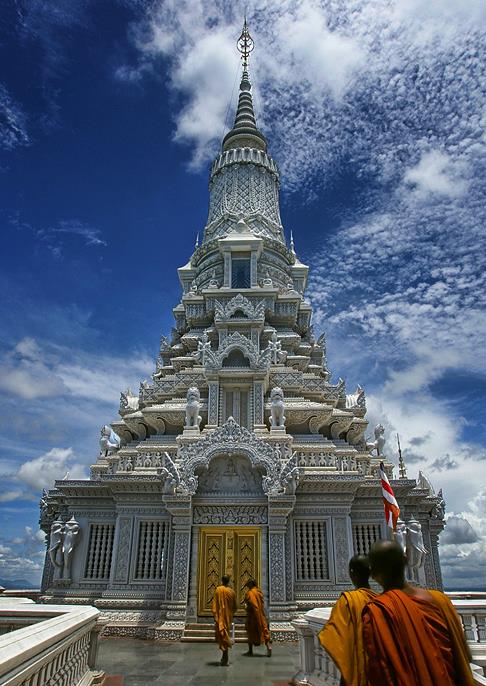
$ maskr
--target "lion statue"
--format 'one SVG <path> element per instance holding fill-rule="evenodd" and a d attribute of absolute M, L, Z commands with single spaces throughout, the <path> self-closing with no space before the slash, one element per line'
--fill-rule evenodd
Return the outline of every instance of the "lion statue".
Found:
<path fill-rule="evenodd" d="M 199 428 L 202 418 L 199 414 L 200 406 L 201 408 L 200 397 L 200 393 L 197 387 L 193 386 L 188 389 L 186 399 L 187 397 L 186 411 L 185 428 L 190 428 L 194 427 Z"/>
<path fill-rule="evenodd" d="M 286 419 L 284 415 L 284 393 L 280 387 L 274 387 L 271 392 L 270 396 L 271 406 L 271 415 L 270 420 L 272 428 L 285 427 L 285 423 Z"/>

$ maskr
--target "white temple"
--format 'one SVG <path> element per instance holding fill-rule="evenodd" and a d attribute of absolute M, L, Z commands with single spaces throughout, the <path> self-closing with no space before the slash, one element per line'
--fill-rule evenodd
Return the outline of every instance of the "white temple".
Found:
<path fill-rule="evenodd" d="M 151 382 L 142 381 L 138 394 L 122 392 L 118 419 L 102 429 L 100 456 L 92 466 L 90 480 L 61 480 L 41 499 L 41 524 L 48 541 L 42 585 L 44 603 L 91 604 L 101 610 L 107 633 L 172 638 L 182 637 L 186 624 L 207 621 L 213 592 L 223 573 L 230 573 L 239 598 L 249 577 L 255 577 L 265 593 L 275 639 L 294 631 L 289 621 L 306 610 L 333 602 L 341 591 L 349 588 L 348 559 L 355 553 L 365 553 L 372 542 L 387 535 L 377 468 L 382 459 L 390 479 L 394 468 L 385 455 L 382 426 L 375 429 L 375 442 L 367 442 L 366 398 L 362 387 L 347 395 L 344 380 L 332 383 L 327 364 L 325 338 L 312 330 L 312 306 L 304 299 L 309 268 L 297 258 L 292 240 L 288 246 L 279 213 L 279 173 L 255 120 L 248 67 L 250 39 L 246 26 L 242 35 L 243 67 L 236 118 L 211 169 L 209 183 L 209 212 L 202 240 L 178 274 L 183 294 L 174 309 L 175 326 L 169 337 L 163 335 Z M 424 478 L 418 481 L 402 477 L 391 482 L 402 511 L 406 537 L 418 531 L 425 551 L 411 565 L 410 574 L 417 582 L 441 588 L 438 536 L 443 527 L 443 502 Z"/>

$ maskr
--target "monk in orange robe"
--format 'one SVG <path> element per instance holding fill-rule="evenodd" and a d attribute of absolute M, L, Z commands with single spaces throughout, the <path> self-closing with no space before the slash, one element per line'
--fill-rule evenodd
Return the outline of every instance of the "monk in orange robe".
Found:
<path fill-rule="evenodd" d="M 231 639 L 230 632 L 234 613 L 237 608 L 235 591 L 229 587 L 230 576 L 224 575 L 222 578 L 222 584 L 216 588 L 212 603 L 212 611 L 215 622 L 215 639 L 222 653 L 222 658 L 220 664 L 227 667 L 229 661 L 228 656 L 228 651 L 231 646 Z"/>
<path fill-rule="evenodd" d="M 320 643 L 335 663 L 341 674 L 341 686 L 368 686 L 366 675 L 363 650 L 361 613 L 365 605 L 377 595 L 369 586 L 370 567 L 367 557 L 355 555 L 349 562 L 349 574 L 355 590 L 344 592 L 333 607 L 330 618 L 319 634 Z"/>
<path fill-rule="evenodd" d="M 393 541 L 380 541 L 372 545 L 369 555 L 372 576 L 383 587 L 384 592 L 369 602 L 363 611 L 363 640 L 367 657 L 366 662 L 368 679 L 373 686 L 473 686 L 473 677 L 470 665 L 471 657 L 459 618 L 446 595 L 438 591 L 430 591 L 407 584 L 405 580 L 406 559 L 400 545 Z"/>
<path fill-rule="evenodd" d="M 264 599 L 262 591 L 258 587 L 255 580 L 249 579 L 246 585 L 248 589 L 245 595 L 244 603 L 246 604 L 247 616 L 245 626 L 247 632 L 248 650 L 244 655 L 249 656 L 253 656 L 253 646 L 258 646 L 264 643 L 267 649 L 267 657 L 271 657 L 272 653 L 271 640 L 267 619 L 264 610 Z"/>

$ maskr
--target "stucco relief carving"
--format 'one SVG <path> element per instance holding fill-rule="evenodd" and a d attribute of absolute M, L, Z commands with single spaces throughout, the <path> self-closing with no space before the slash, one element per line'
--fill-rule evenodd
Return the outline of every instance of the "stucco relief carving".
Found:
<path fill-rule="evenodd" d="M 285 534 L 280 532 L 274 533 L 270 532 L 269 537 L 269 554 L 271 591 L 270 596 L 271 602 L 284 602 L 286 598 L 285 589 Z"/>
<path fill-rule="evenodd" d="M 245 317 L 251 320 L 262 320 L 265 315 L 265 300 L 251 301 L 240 293 L 225 303 L 218 300 L 214 300 L 215 316 L 215 322 L 224 322 L 229 320 L 236 314 L 241 311 Z"/>
<path fill-rule="evenodd" d="M 268 521 L 268 510 L 266 505 L 230 505 L 226 506 L 214 505 L 197 505 L 193 509 L 194 524 L 229 525 L 229 524 L 244 525 L 251 525 L 266 524 Z"/>
<path fill-rule="evenodd" d="M 229 457 L 225 455 L 213 458 L 208 468 L 199 475 L 198 494 L 219 494 L 224 493 L 229 494 L 242 495 L 263 494 L 261 482 L 261 475 L 256 470 L 252 470 L 251 466 L 246 458 L 238 456 L 236 457 Z"/>
<path fill-rule="evenodd" d="M 238 332 L 234 332 L 225 338 L 220 343 L 219 351 L 212 351 L 205 356 L 205 368 L 209 370 L 218 371 L 223 365 L 223 361 L 232 351 L 236 349 L 240 350 L 249 361 L 250 368 L 256 370 L 263 370 L 267 369 L 270 363 L 270 352 L 267 350 L 259 351 L 257 347 L 250 339 Z"/>
<path fill-rule="evenodd" d="M 186 601 L 187 597 L 187 593 L 189 566 L 190 532 L 176 532 L 175 538 L 174 555 L 173 582 L 173 587 L 172 599 L 176 601 Z"/>
<path fill-rule="evenodd" d="M 132 526 L 132 518 L 121 518 L 119 521 L 119 530 L 117 550 L 117 557 L 115 566 L 114 581 L 121 583 L 126 583 L 128 579 L 128 574 L 130 559 L 131 538 Z"/>
<path fill-rule="evenodd" d="M 195 472 L 202 468 L 208 468 L 211 459 L 219 453 L 223 453 L 227 455 L 243 455 L 249 458 L 252 466 L 263 469 L 266 473 L 262 480 L 263 492 L 268 493 L 278 487 L 280 471 L 277 459 L 273 448 L 247 429 L 239 426 L 234 419 L 230 417 L 227 422 L 210 434 L 200 440 L 183 446 L 180 451 L 180 485 L 190 494 L 195 494 L 198 486 L 198 477 Z"/>

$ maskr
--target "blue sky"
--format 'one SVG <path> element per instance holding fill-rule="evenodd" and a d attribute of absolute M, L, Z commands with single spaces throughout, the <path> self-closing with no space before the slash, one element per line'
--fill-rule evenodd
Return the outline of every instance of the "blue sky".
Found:
<path fill-rule="evenodd" d="M 393 436 L 399 430 L 411 476 L 423 468 L 437 488 L 443 487 L 451 520 L 441 548 L 445 577 L 450 587 L 484 583 L 486 556 L 485 398 L 486 376 L 484 137 L 484 5 L 477 0 L 383 0 L 247 2 L 222 3 L 206 0 L 90 2 L 78 0 L 27 2 L 7 4 L 0 30 L 0 223 L 2 234 L 0 361 L 0 468 L 3 479 L 0 578 L 38 578 L 43 553 L 37 526 L 39 489 L 56 478 L 84 476 L 97 455 L 99 427 L 115 418 L 120 391 L 151 375 L 160 335 L 171 331 L 171 309 L 180 298 L 176 268 L 185 263 L 206 220 L 208 167 L 231 120 L 239 62 L 235 48 L 245 4 L 256 46 L 251 68 L 257 114 L 282 173 L 282 215 L 287 234 L 292 228 L 299 256 L 312 269 L 307 297 L 315 305 L 315 327 L 327 333 L 329 363 L 335 380 L 342 375 L 352 391 L 358 382 L 366 387 L 370 421 L 386 425 L 390 458 L 396 460 Z"/>

